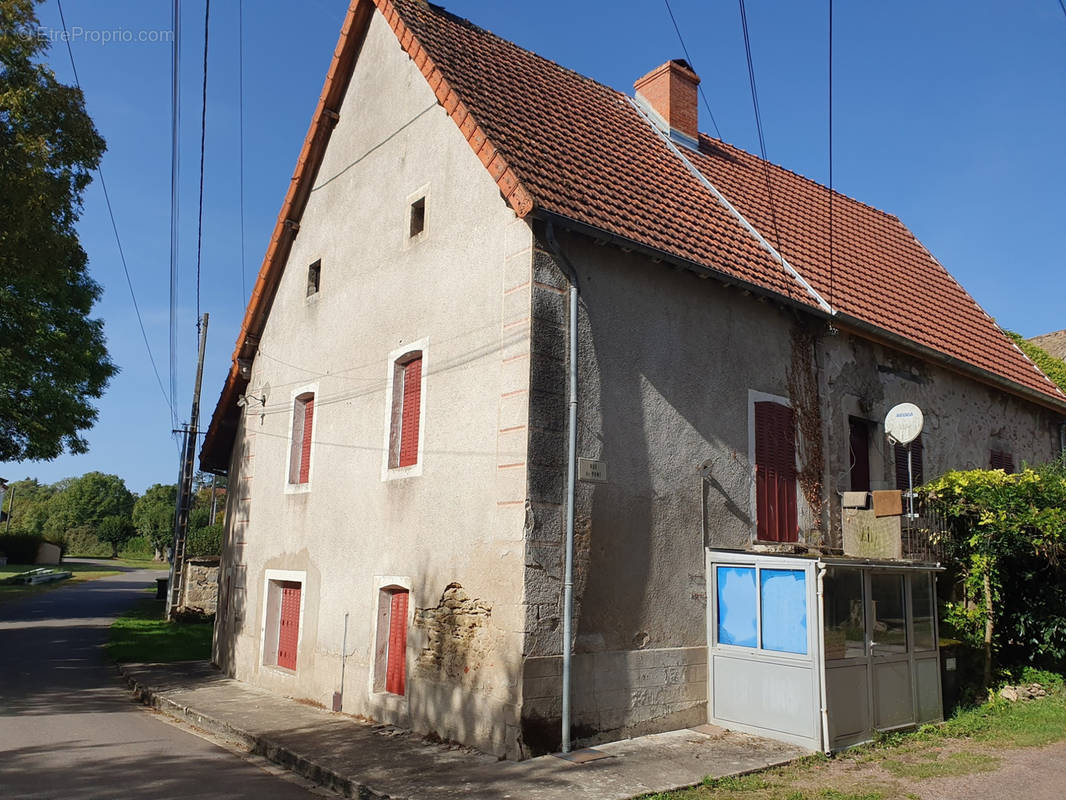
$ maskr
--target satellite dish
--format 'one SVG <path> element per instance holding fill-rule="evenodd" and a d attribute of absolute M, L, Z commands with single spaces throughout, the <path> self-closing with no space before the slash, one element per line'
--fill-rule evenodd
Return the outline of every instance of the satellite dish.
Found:
<path fill-rule="evenodd" d="M 888 413 L 884 422 L 886 435 L 893 441 L 899 444 L 908 444 L 918 438 L 923 428 L 924 418 L 922 411 L 915 405 L 911 403 L 902 403 L 893 407 Z"/>

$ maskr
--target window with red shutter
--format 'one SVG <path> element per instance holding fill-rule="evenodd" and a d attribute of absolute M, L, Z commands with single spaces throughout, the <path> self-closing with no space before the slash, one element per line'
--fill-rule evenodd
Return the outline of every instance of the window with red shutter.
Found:
<path fill-rule="evenodd" d="M 764 541 L 791 542 L 798 541 L 798 530 L 795 455 L 795 429 L 793 409 L 777 402 L 765 401 L 754 403 L 757 538 Z"/>
<path fill-rule="evenodd" d="M 292 417 L 292 428 L 290 445 L 289 480 L 290 484 L 300 485 L 309 483 L 314 411 L 314 393 L 304 393 L 295 398 Z"/>
<path fill-rule="evenodd" d="M 419 460 L 419 437 L 421 422 L 422 357 L 421 351 L 407 354 L 395 362 L 392 404 L 389 468 L 415 466 Z"/>
<path fill-rule="evenodd" d="M 405 590 L 393 590 L 390 597 L 389 614 L 388 648 L 386 663 L 385 690 L 391 694 L 405 695 L 407 620 L 407 614 L 409 593 Z"/>
<path fill-rule="evenodd" d="M 297 661 L 297 647 L 299 639 L 300 606 L 301 596 L 301 586 L 299 582 L 286 581 L 280 583 L 281 594 L 280 617 L 278 636 L 277 665 L 288 669 L 295 670 Z"/>

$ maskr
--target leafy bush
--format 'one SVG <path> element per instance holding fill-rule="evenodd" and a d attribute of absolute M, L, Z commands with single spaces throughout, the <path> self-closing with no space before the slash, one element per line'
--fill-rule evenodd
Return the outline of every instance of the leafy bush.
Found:
<path fill-rule="evenodd" d="M 945 546 L 950 557 L 962 572 L 965 596 L 960 603 L 948 604 L 946 618 L 966 643 L 985 646 L 990 664 L 986 665 L 986 684 L 990 676 L 993 655 L 1001 667 L 1030 665 L 1062 670 L 1066 658 L 1066 466 L 1057 463 L 1011 475 L 999 470 L 952 471 L 919 490 L 949 523 L 951 531 Z M 986 642 L 985 623 L 991 623 L 992 639 Z"/>
<path fill-rule="evenodd" d="M 1030 342 L 1020 335 L 1011 331 L 1005 332 L 1029 358 L 1054 382 L 1064 391 L 1066 391 L 1066 362 L 1052 355 L 1037 345 Z"/>
<path fill-rule="evenodd" d="M 119 554 L 124 557 L 141 559 L 153 556 L 155 551 L 151 540 L 145 536 L 135 536 L 126 541 Z"/>
<path fill-rule="evenodd" d="M 186 555 L 191 556 L 214 556 L 221 555 L 223 527 L 220 523 L 203 527 L 192 531 L 188 534 L 186 542 Z"/>
<path fill-rule="evenodd" d="M 6 555 L 9 564 L 31 564 L 35 562 L 40 543 L 44 540 L 42 536 L 35 534 L 19 534 L 0 535 L 0 554 Z"/>
<path fill-rule="evenodd" d="M 82 525 L 70 528 L 61 533 L 48 537 L 62 547 L 64 553 L 72 556 L 95 557 L 103 557 L 111 554 L 110 546 L 101 542 L 89 526 Z"/>

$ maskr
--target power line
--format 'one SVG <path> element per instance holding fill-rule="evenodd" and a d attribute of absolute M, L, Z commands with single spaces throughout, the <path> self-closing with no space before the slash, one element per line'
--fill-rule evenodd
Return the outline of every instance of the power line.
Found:
<path fill-rule="evenodd" d="M 1059 0 L 1060 7 L 1062 8 L 1064 15 L 1066 15 L 1066 0 Z"/>
<path fill-rule="evenodd" d="M 744 0 L 739 0 L 739 4 L 751 91 L 761 155 L 763 162 L 765 179 L 768 195 L 772 221 L 778 252 L 781 248 L 780 236 L 777 221 L 764 136 L 750 44 L 749 33 Z"/>
<path fill-rule="evenodd" d="M 175 398 L 177 391 L 177 310 L 180 221 L 180 52 L 180 0 L 173 0 L 172 11 L 173 40 L 172 47 L 171 116 L 171 181 L 169 291 L 169 350 L 170 396 Z M 172 426 L 177 428 L 177 413 L 173 412 Z"/>
<path fill-rule="evenodd" d="M 834 297 L 834 221 L 833 212 L 834 194 L 833 165 L 833 0 L 828 0 L 829 9 L 828 14 L 828 163 L 829 203 L 828 210 L 829 286 L 828 304 L 833 307 Z"/>
<path fill-rule="evenodd" d="M 102 169 L 98 164 L 97 171 L 105 200 L 127 284 L 130 292 L 134 309 L 154 374 L 164 399 L 173 415 L 174 411 L 172 403 L 165 390 L 148 339 L 127 264 Z M 64 31 L 64 37 L 76 87 L 81 91 L 80 81 L 77 72 L 61 2 L 57 0 L 57 4 L 61 21 Z"/>
<path fill-rule="evenodd" d="M 238 47 L 239 121 L 239 186 L 240 226 L 241 278 L 242 295 L 241 302 L 242 306 L 249 301 L 246 285 L 245 230 L 244 205 L 244 103 L 243 80 L 243 0 L 238 1 L 238 22 L 239 26 Z"/>
<path fill-rule="evenodd" d="M 672 22 L 688 64 L 695 72 L 695 66 L 689 54 L 679 27 L 671 7 L 669 0 L 664 0 L 669 15 Z M 703 88 L 701 82 L 698 87 L 699 92 L 716 133 L 719 139 L 723 139 Z"/>
<path fill-rule="evenodd" d="M 197 329 L 199 330 L 201 322 L 200 301 L 201 258 L 202 244 L 203 203 L 206 123 L 207 96 L 209 29 L 210 0 L 206 0 L 205 6 L 203 65 L 202 98 L 200 153 L 198 218 L 196 266 L 196 303 Z"/>

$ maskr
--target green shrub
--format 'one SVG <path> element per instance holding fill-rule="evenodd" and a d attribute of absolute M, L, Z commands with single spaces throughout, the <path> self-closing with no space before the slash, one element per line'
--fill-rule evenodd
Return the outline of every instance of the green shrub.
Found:
<path fill-rule="evenodd" d="M 54 537 L 62 548 L 65 555 L 88 557 L 104 557 L 112 555 L 110 546 L 100 541 L 89 526 L 78 526 L 69 529 L 60 536 Z"/>
<path fill-rule="evenodd" d="M 140 559 L 149 558 L 154 555 L 154 549 L 151 540 L 145 536 L 134 536 L 127 541 L 120 552 L 120 556 L 128 558 Z"/>
<path fill-rule="evenodd" d="M 15 564 L 34 564 L 39 546 L 44 539 L 41 535 L 20 533 L 18 534 L 0 534 L 0 553 L 7 557 L 8 563 Z"/>
<path fill-rule="evenodd" d="M 221 556 L 223 527 L 220 523 L 207 526 L 191 531 L 188 535 L 186 543 L 186 555 L 191 556 Z"/>

